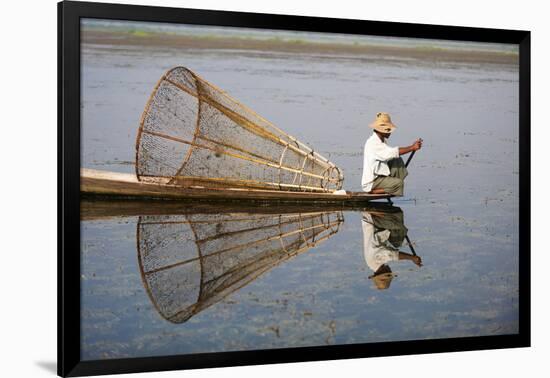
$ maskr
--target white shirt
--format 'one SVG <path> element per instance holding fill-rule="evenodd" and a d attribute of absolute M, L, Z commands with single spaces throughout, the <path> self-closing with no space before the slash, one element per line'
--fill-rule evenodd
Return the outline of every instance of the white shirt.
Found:
<path fill-rule="evenodd" d="M 364 191 L 368 192 L 372 190 L 373 181 L 379 176 L 387 176 L 391 173 L 387 162 L 392 159 L 399 157 L 399 147 L 391 147 L 382 141 L 377 134 L 373 132 L 373 133 L 367 140 L 364 147 L 364 155 L 363 172 L 361 184 Z"/>
<path fill-rule="evenodd" d="M 371 217 L 368 212 L 363 212 L 362 226 L 364 242 L 364 257 L 367 264 L 370 269 L 375 272 L 384 264 L 386 264 L 391 261 L 399 261 L 399 251 L 389 246 L 388 241 L 390 234 L 390 230 L 384 230 L 375 233 L 375 228 Z"/>

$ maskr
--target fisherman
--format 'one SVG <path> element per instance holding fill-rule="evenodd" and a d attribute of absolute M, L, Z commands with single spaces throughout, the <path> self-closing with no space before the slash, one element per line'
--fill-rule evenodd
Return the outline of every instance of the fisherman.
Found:
<path fill-rule="evenodd" d="M 398 249 L 403 243 L 408 231 L 403 222 L 403 212 L 398 208 L 394 208 L 396 211 L 382 213 L 365 211 L 362 214 L 363 248 L 364 256 L 366 264 L 374 273 L 367 278 L 371 279 L 377 289 L 380 290 L 388 289 L 395 275 L 390 268 L 389 263 L 402 260 L 409 260 L 419 267 L 422 267 L 422 258 L 414 254 L 409 254 Z"/>
<path fill-rule="evenodd" d="M 381 112 L 377 114 L 374 122 L 368 125 L 375 130 L 367 140 L 364 147 L 364 160 L 362 180 L 361 184 L 363 190 L 371 194 L 387 194 L 397 196 L 402 196 L 404 188 L 404 180 L 408 173 L 405 164 L 400 156 L 421 149 L 423 140 L 418 138 L 412 145 L 405 147 L 390 147 L 385 142 L 390 136 L 396 127 L 392 122 L 389 114 Z"/>

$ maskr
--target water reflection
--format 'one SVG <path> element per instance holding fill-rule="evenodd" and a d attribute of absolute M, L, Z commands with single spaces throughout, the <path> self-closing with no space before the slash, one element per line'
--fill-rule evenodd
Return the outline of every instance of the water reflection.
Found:
<path fill-rule="evenodd" d="M 81 201 L 81 220 L 105 220 L 113 218 L 125 218 L 137 216 L 137 253 L 142 282 L 151 302 L 158 313 L 164 318 L 174 323 L 181 323 L 245 286 L 273 268 L 297 255 L 312 249 L 338 232 L 344 220 L 343 212 L 347 210 L 356 211 L 361 214 L 364 260 L 372 273 L 369 278 L 377 289 L 388 289 L 395 276 L 390 266 L 398 261 L 408 260 L 420 267 L 423 261 L 416 254 L 408 237 L 403 212 L 399 207 L 383 204 L 373 203 L 367 208 L 350 208 L 319 206 L 314 208 L 310 207 L 284 206 L 268 207 L 202 204 L 182 204 L 167 202 L 153 202 L 146 204 L 139 201 L 85 201 Z M 400 247 L 410 247 L 412 253 L 403 252 Z"/>
<path fill-rule="evenodd" d="M 363 236 L 363 241 L 364 257 L 367 265 L 374 273 L 368 277 L 373 281 L 376 288 L 380 290 L 388 289 L 395 275 L 390 268 L 390 263 L 403 260 L 408 260 L 420 267 L 422 266 L 422 260 L 416 253 L 407 235 L 408 231 L 404 224 L 404 220 L 403 211 L 397 207 L 385 207 L 383 211 L 376 209 L 369 211 L 363 211 L 361 220 Z M 405 240 L 412 253 L 409 253 L 399 250 L 403 245 Z"/>
<path fill-rule="evenodd" d="M 201 311 L 225 298 L 276 266 L 318 245 L 336 233 L 344 220 L 342 211 L 290 212 L 281 214 L 235 213 L 201 213 L 178 215 L 154 215 L 140 216 L 137 226 L 137 244 L 139 264 L 144 285 L 153 304 L 160 315 L 171 322 L 182 323 Z"/>

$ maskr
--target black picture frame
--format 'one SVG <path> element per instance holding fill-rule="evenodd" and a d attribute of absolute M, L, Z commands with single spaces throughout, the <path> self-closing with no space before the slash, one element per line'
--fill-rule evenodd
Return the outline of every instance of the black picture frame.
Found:
<path fill-rule="evenodd" d="M 290 362 L 360 358 L 365 357 L 524 347 L 530 346 L 530 89 L 530 32 L 526 31 L 384 22 L 205 10 L 64 1 L 58 4 L 58 375 L 74 376 L 157 371 Z M 514 43 L 519 45 L 519 98 L 520 102 L 519 117 L 519 183 L 520 206 L 519 215 L 519 333 L 514 335 L 488 336 L 363 344 L 261 350 L 89 361 L 80 361 L 80 257 L 78 252 L 80 247 L 80 68 L 80 18 L 95 18 L 178 23 L 340 33 L 485 42 Z"/>

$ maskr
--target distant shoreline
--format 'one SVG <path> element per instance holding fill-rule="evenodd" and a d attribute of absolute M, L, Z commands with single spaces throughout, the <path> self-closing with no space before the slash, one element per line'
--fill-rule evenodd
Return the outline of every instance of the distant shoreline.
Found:
<path fill-rule="evenodd" d="M 122 31 L 85 30 L 81 31 L 81 42 L 85 44 L 124 46 L 150 46 L 189 49 L 217 49 L 262 51 L 267 52 L 272 51 L 292 53 L 313 53 L 339 55 L 338 54 L 373 56 L 382 56 L 406 58 L 435 62 L 439 61 L 465 63 L 487 63 L 513 65 L 519 65 L 519 57 L 517 53 L 511 52 L 453 49 L 417 46 L 413 47 L 390 46 L 357 44 L 345 44 L 318 42 L 312 42 L 300 40 L 268 39 L 258 39 L 220 36 L 190 36 L 161 33 Z"/>

